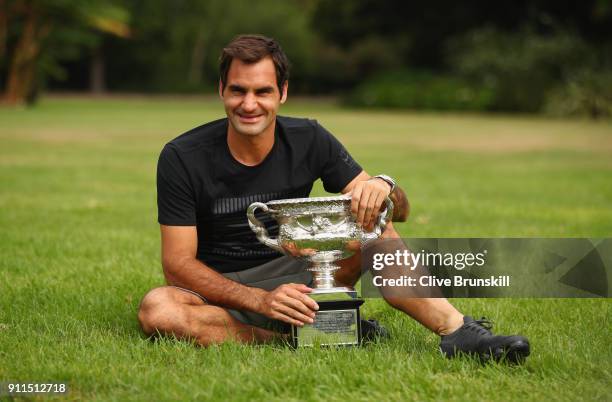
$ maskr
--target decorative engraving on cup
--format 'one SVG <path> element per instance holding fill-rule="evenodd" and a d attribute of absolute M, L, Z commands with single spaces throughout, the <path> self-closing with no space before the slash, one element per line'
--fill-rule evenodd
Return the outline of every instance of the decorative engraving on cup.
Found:
<path fill-rule="evenodd" d="M 336 196 L 332 197 L 322 197 L 276 200 L 265 203 L 257 202 L 250 205 L 247 211 L 248 222 L 260 242 L 284 254 L 309 261 L 309 270 L 313 272 L 315 290 L 330 289 L 334 288 L 333 272 L 340 268 L 334 262 L 353 255 L 362 245 L 379 237 L 392 216 L 393 204 L 390 199 L 386 199 L 386 208 L 380 214 L 372 232 L 366 232 L 358 226 L 350 211 L 351 201 L 350 196 Z M 254 212 L 258 209 L 269 214 L 279 223 L 279 233 L 277 238 L 270 238 L 264 225 L 256 217 Z"/>

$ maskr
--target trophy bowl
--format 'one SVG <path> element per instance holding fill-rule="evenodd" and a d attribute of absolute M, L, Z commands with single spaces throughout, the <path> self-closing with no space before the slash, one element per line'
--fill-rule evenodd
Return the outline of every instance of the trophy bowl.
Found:
<path fill-rule="evenodd" d="M 338 196 L 274 200 L 266 203 L 256 202 L 249 206 L 247 213 L 249 224 L 260 242 L 284 254 L 310 262 L 307 270 L 312 271 L 314 292 L 321 291 L 329 292 L 334 290 L 343 291 L 347 288 L 336 288 L 333 274 L 339 267 L 334 262 L 352 255 L 366 243 L 380 237 L 386 225 L 391 219 L 393 211 L 393 203 L 388 197 L 385 201 L 385 208 L 379 215 L 372 232 L 367 232 L 357 225 L 355 218 L 351 215 L 351 196 Z M 255 213 L 259 209 L 271 215 L 279 224 L 279 233 L 277 238 L 270 238 L 264 225 L 256 218 Z"/>

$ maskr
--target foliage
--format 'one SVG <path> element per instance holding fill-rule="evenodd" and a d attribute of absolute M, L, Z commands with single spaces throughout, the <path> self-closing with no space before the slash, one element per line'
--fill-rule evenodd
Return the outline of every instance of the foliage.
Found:
<path fill-rule="evenodd" d="M 392 73 L 380 74 L 358 86 L 346 99 L 348 105 L 439 110 L 486 110 L 490 108 L 493 98 L 493 92 L 487 88 L 477 87 L 459 78 L 442 75 L 436 75 L 428 72 L 406 71 L 401 71 Z"/>
<path fill-rule="evenodd" d="M 165 91 L 199 91 L 217 87 L 217 61 L 223 46 L 235 36 L 242 33 L 258 33 L 277 38 L 294 64 L 297 78 L 312 65 L 312 58 L 309 52 L 313 38 L 308 28 L 308 13 L 301 9 L 298 1 L 279 2 L 271 0 L 258 1 L 236 0 L 230 2 L 219 0 L 180 1 L 176 2 L 129 0 L 130 11 L 138 17 L 133 24 L 134 34 L 130 41 L 110 40 L 106 43 L 105 52 L 113 59 L 108 72 L 110 88 L 126 90 Z"/>
<path fill-rule="evenodd" d="M 597 88 L 612 63 L 604 60 L 612 45 L 612 8 L 608 1 L 586 0 L 577 5 L 567 2 L 497 2 L 495 7 L 484 8 L 478 3 L 440 1 L 360 0 L 342 2 L 327 0 L 250 1 L 246 0 L 0 0 L 0 86 L 33 99 L 41 88 L 72 90 L 151 92 L 214 92 L 217 85 L 217 58 L 223 46 L 236 35 L 242 33 L 259 33 L 277 38 L 292 61 L 291 93 L 324 94 L 351 92 L 351 104 L 381 104 L 399 107 L 517 111 L 524 112 L 598 110 L 585 113 L 595 116 L 607 115 L 603 103 L 608 96 Z M 384 77 L 388 71 L 400 71 L 398 88 L 393 88 Z M 575 98 L 573 106 L 564 101 L 565 96 Z"/>
<path fill-rule="evenodd" d="M 516 33 L 503 32 L 490 26 L 472 31 L 460 37 L 451 40 L 447 44 L 451 66 L 458 75 L 490 90 L 494 95 L 491 106 L 495 110 L 534 112 L 540 111 L 547 102 L 551 91 L 560 85 L 568 86 L 572 76 L 577 78 L 577 71 L 589 71 L 597 65 L 598 61 L 595 50 L 574 33 L 567 31 L 558 31 L 551 34 L 539 34 L 528 28 Z"/>
<path fill-rule="evenodd" d="M 564 85 L 560 86 L 556 89 L 548 96 L 544 109 L 548 114 L 563 116 L 581 115 L 595 118 L 612 116 L 612 72 L 608 70 L 603 71 L 583 70 L 568 78 Z"/>
<path fill-rule="evenodd" d="M 457 110 L 486 110 L 532 112 L 544 111 L 559 115 L 572 115 L 581 114 L 593 117 L 609 116 L 611 108 L 610 61 L 605 45 L 590 44 L 573 31 L 556 27 L 546 32 L 537 32 L 532 28 L 526 27 L 516 32 L 506 32 L 490 26 L 476 29 L 448 40 L 446 46 L 447 50 L 448 74 L 436 74 L 431 70 L 418 72 L 406 70 L 393 73 L 378 73 L 366 79 L 354 89 L 346 99 L 348 104 L 361 106 L 400 107 L 418 109 Z M 381 46 L 378 54 L 385 54 L 385 48 Z"/>
<path fill-rule="evenodd" d="M 401 59 L 397 57 L 398 50 L 407 45 L 401 37 L 397 37 L 392 41 L 377 35 L 372 35 L 347 47 L 343 47 L 336 44 L 319 40 L 313 52 L 317 62 L 316 69 L 312 71 L 309 84 L 309 91 L 319 93 L 328 93 L 339 90 L 346 90 L 354 87 L 365 80 L 383 71 L 402 68 Z"/>

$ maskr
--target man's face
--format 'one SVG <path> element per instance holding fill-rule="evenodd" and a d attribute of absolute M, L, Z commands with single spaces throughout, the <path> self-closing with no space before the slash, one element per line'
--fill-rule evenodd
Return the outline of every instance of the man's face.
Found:
<path fill-rule="evenodd" d="M 247 64 L 237 59 L 232 60 L 227 77 L 227 82 L 224 89 L 219 88 L 221 97 L 224 103 L 225 110 L 231 125 L 238 134 L 249 136 L 256 136 L 265 132 L 275 120 L 280 104 L 285 102 L 287 94 L 287 83 L 284 84 L 282 97 L 279 91 L 276 80 L 276 73 L 273 61 L 269 56 L 253 64 Z"/>

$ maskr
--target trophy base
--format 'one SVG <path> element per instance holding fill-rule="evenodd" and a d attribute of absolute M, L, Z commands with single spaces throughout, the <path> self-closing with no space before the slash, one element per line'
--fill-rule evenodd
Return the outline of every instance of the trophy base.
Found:
<path fill-rule="evenodd" d="M 314 323 L 307 324 L 302 327 L 292 326 L 292 347 L 337 346 L 359 346 L 361 342 L 360 306 L 364 303 L 363 299 L 357 298 L 354 290 L 347 288 L 317 289 L 309 295 L 318 303 L 320 309 L 315 313 Z"/>

